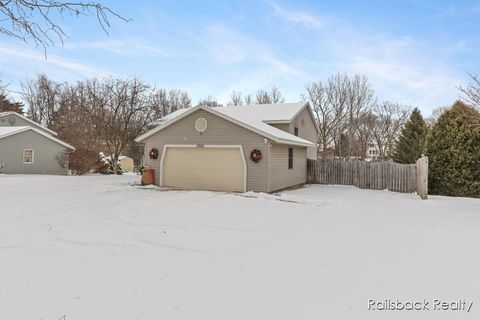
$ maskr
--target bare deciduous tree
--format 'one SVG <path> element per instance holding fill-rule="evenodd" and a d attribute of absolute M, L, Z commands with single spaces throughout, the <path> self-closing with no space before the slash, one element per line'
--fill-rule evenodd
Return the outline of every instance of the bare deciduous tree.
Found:
<path fill-rule="evenodd" d="M 285 100 L 282 95 L 280 91 L 275 86 L 271 88 L 270 97 L 271 103 L 284 103 Z"/>
<path fill-rule="evenodd" d="M 230 97 L 230 101 L 228 104 L 228 105 L 235 106 L 239 106 L 243 105 L 243 101 L 241 92 L 237 91 L 234 90 L 231 95 Z"/>
<path fill-rule="evenodd" d="M 471 105 L 477 109 L 480 113 L 480 79 L 478 76 L 468 73 L 472 81 L 465 87 L 459 87 L 460 90 L 464 95 L 463 99 L 466 103 Z M 476 125 L 480 126 L 480 116 L 478 112 L 473 120 Z"/>
<path fill-rule="evenodd" d="M 358 149 L 359 145 L 356 141 L 360 124 L 360 120 L 362 115 L 369 112 L 372 108 L 375 102 L 375 97 L 374 92 L 370 85 L 366 76 L 362 75 L 356 75 L 349 77 L 344 75 L 341 77 L 347 77 L 347 100 L 346 100 L 348 111 L 348 123 L 347 128 L 348 132 L 347 149 L 346 157 L 357 156 L 363 157 L 362 151 Z"/>
<path fill-rule="evenodd" d="M 358 156 L 361 160 L 365 159 L 369 145 L 369 144 L 373 139 L 373 130 L 375 123 L 376 118 L 374 114 L 370 111 L 362 113 L 359 117 L 357 127 L 356 141 L 357 145 L 358 152 Z"/>
<path fill-rule="evenodd" d="M 431 114 L 429 118 L 428 117 L 427 122 L 429 125 L 433 125 L 444 112 L 448 110 L 452 106 L 445 106 L 441 107 L 438 107 L 433 109 Z"/>
<path fill-rule="evenodd" d="M 45 51 L 47 47 L 53 45 L 58 41 L 63 44 L 64 39 L 67 35 L 56 19 L 63 18 L 64 15 L 78 16 L 94 16 L 98 21 L 102 29 L 108 34 L 107 30 L 110 26 L 109 17 L 113 16 L 122 20 L 129 21 L 109 8 L 97 2 L 73 2 L 46 0 L 9 0 L 7 1 L 0 1 L 0 32 L 6 35 L 20 40 L 26 42 L 32 41 L 37 46 L 42 46 Z"/>
<path fill-rule="evenodd" d="M 247 105 L 247 106 L 252 104 L 253 102 L 252 96 L 250 95 L 246 95 L 244 98 L 245 105 Z"/>
<path fill-rule="evenodd" d="M 346 118 L 346 106 L 347 90 L 345 79 L 337 75 L 329 78 L 327 84 L 322 83 L 321 81 L 308 84 L 306 88 L 307 92 L 306 100 L 308 100 L 316 116 L 319 128 L 319 143 L 321 146 L 323 159 L 327 157 L 329 147 L 334 141 L 336 133 L 341 123 Z"/>
<path fill-rule="evenodd" d="M 480 78 L 477 76 L 469 73 L 470 79 L 471 77 L 471 82 L 465 87 L 459 87 L 459 89 L 463 94 L 463 100 L 469 104 L 476 107 L 479 111 L 480 109 Z"/>
<path fill-rule="evenodd" d="M 280 103 L 284 103 L 285 99 L 282 96 L 281 92 L 274 86 L 272 88 L 270 92 L 268 92 L 262 89 L 258 90 L 256 96 L 256 104 L 263 104 Z"/>
<path fill-rule="evenodd" d="M 60 102 L 63 84 L 59 83 L 47 78 L 47 76 L 43 74 L 39 74 L 36 79 L 30 79 L 25 82 L 21 83 L 23 94 L 23 96 L 28 107 L 26 115 L 34 121 L 50 128 L 55 122 L 58 115 L 58 111 L 60 107 Z"/>
<path fill-rule="evenodd" d="M 217 107 L 221 106 L 220 102 L 219 104 L 216 98 L 212 96 L 209 95 L 203 99 L 201 99 L 198 103 L 198 104 L 203 105 L 210 107 Z"/>
<path fill-rule="evenodd" d="M 153 120 L 157 120 L 165 116 L 170 113 L 179 110 L 177 109 L 187 108 L 191 107 L 191 100 L 187 92 L 177 89 L 173 89 L 167 92 L 167 90 L 163 89 L 159 89 L 153 91 L 150 97 L 150 103 L 154 111 L 153 116 Z"/>
<path fill-rule="evenodd" d="M 389 154 L 392 150 L 400 133 L 403 126 L 407 120 L 410 112 L 410 108 L 401 105 L 397 103 L 385 102 L 376 105 L 373 112 L 374 116 L 374 122 L 372 128 L 372 135 L 378 149 L 380 158 L 385 160 L 389 158 Z"/>
<path fill-rule="evenodd" d="M 125 149 L 128 143 L 132 141 L 144 130 L 151 118 L 153 109 L 149 103 L 150 96 L 149 91 L 150 87 L 140 80 L 134 78 L 132 79 L 109 79 L 102 82 L 95 79 L 87 81 L 84 84 L 90 101 L 86 106 L 87 111 L 93 123 L 96 133 L 102 140 L 105 145 L 107 152 L 111 156 L 114 174 L 118 171 L 117 165 L 119 157 Z"/>
<path fill-rule="evenodd" d="M 268 104 L 272 103 L 270 97 L 269 93 L 266 91 L 261 89 L 257 91 L 256 98 L 256 104 Z"/>

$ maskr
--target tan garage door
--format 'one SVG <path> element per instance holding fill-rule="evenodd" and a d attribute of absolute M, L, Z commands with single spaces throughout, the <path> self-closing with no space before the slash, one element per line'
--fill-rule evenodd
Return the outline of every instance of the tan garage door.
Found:
<path fill-rule="evenodd" d="M 221 191 L 234 191 L 243 192 L 245 183 L 244 162 L 243 156 L 240 148 L 214 147 L 206 146 L 202 148 L 192 147 L 166 147 L 163 162 L 163 186 L 193 189 L 197 189 Z"/>

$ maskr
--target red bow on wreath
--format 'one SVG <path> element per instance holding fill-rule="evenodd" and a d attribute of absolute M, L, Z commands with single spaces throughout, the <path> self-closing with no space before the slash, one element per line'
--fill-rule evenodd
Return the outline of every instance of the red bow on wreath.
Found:
<path fill-rule="evenodd" d="M 152 148 L 149 153 L 150 160 L 151 159 L 157 159 L 158 157 L 158 149 L 154 148 Z"/>
<path fill-rule="evenodd" d="M 250 155 L 250 159 L 254 162 L 259 162 L 262 158 L 262 154 L 260 150 L 256 149 L 255 149 L 251 151 Z"/>

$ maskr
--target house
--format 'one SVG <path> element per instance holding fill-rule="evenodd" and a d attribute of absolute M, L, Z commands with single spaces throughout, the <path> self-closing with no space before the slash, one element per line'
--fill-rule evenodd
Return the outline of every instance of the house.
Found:
<path fill-rule="evenodd" d="M 120 168 L 121 168 L 123 172 L 133 172 L 134 170 L 134 160 L 128 156 L 120 155 L 118 158 L 118 163 L 120 164 Z M 111 160 L 111 156 L 104 156 L 104 154 L 100 152 L 100 156 L 103 160 L 104 159 L 110 163 L 112 162 Z"/>
<path fill-rule="evenodd" d="M 368 143 L 365 157 L 365 161 L 377 161 L 382 160 L 380 154 L 380 149 L 378 143 L 372 141 Z M 389 157 L 390 153 L 390 149 L 386 146 L 383 148 L 385 156 Z"/>
<path fill-rule="evenodd" d="M 21 174 L 68 174 L 68 152 L 76 148 L 56 138 L 56 133 L 38 124 L 23 116 L 13 112 L 0 113 L 0 173 Z"/>
<path fill-rule="evenodd" d="M 269 192 L 304 184 L 306 180 L 307 168 L 307 158 L 317 159 L 317 141 L 318 129 L 314 116 L 308 103 L 289 103 L 228 107 L 209 107 L 201 105 L 192 108 L 178 110 L 159 120 L 156 127 L 136 139 L 137 142 L 145 142 L 145 168 L 154 170 L 154 180 L 156 185 L 169 187 L 242 192 L 246 191 Z"/>
<path fill-rule="evenodd" d="M 18 113 L 9 111 L 10 112 L 0 112 L 0 127 L 17 126 L 29 126 L 39 130 L 53 136 L 57 136 L 57 133 L 37 123 Z"/>

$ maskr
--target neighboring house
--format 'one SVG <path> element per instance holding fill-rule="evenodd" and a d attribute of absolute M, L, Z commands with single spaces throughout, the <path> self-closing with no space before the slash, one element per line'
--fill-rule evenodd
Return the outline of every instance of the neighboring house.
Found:
<path fill-rule="evenodd" d="M 56 133 L 18 114 L 11 112 L 0 113 L 0 173 L 19 174 L 68 174 L 68 152 L 75 148 L 55 137 Z"/>
<path fill-rule="evenodd" d="M 134 160 L 131 158 L 130 157 L 121 155 L 120 157 L 119 155 L 118 161 L 123 172 L 133 172 L 134 170 Z M 103 160 L 104 159 L 111 163 L 111 156 L 104 156 Z M 100 155 L 102 158 L 103 153 L 101 153 Z"/>
<path fill-rule="evenodd" d="M 179 110 L 157 121 L 158 126 L 137 138 L 136 142 L 145 142 L 145 167 L 155 170 L 155 184 L 162 186 L 184 188 L 242 192 L 247 191 L 270 192 L 298 185 L 303 185 L 306 181 L 307 167 L 307 158 L 317 159 L 317 147 L 316 143 L 318 131 L 313 114 L 308 103 L 286 103 L 276 104 L 213 108 L 200 105 L 193 108 Z"/>
<path fill-rule="evenodd" d="M 57 136 L 57 133 L 31 120 L 22 115 L 15 112 L 0 112 L 0 127 L 17 126 L 29 126 L 40 130 L 41 131 L 53 136 Z"/>
<path fill-rule="evenodd" d="M 367 151 L 366 149 L 365 161 L 376 161 L 380 160 L 380 151 L 377 143 L 375 142 L 370 142 L 371 143 L 368 143 Z M 385 147 L 385 155 L 388 156 L 390 155 L 388 147 Z"/>

